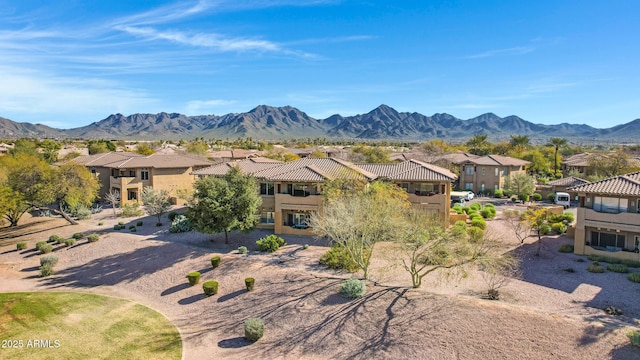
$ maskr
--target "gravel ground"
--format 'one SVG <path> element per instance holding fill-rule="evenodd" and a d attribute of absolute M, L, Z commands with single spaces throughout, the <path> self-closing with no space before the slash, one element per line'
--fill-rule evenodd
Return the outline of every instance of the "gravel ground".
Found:
<path fill-rule="evenodd" d="M 327 245 L 308 237 L 284 237 L 289 244 L 275 254 L 261 254 L 255 250 L 255 240 L 269 232 L 257 231 L 248 235 L 232 233 L 230 245 L 224 244 L 224 235 L 169 234 L 166 226 L 156 227 L 154 218 L 143 217 L 144 225 L 135 233 L 111 230 L 119 220 L 106 211 L 76 226 L 65 225 L 64 220 L 35 218 L 26 221 L 32 224 L 18 229 L 0 228 L 0 291 L 84 291 L 121 297 L 136 301 L 160 311 L 178 327 L 184 340 L 184 359 L 246 358 L 251 357 L 282 359 L 391 358 L 450 359 L 640 359 L 640 352 L 629 344 L 624 332 L 640 318 L 640 285 L 629 282 L 624 274 L 613 273 L 593 274 L 586 271 L 585 257 L 556 252 L 558 245 L 572 241 L 563 236 L 545 237 L 541 256 L 536 258 L 533 238 L 518 248 L 504 222 L 498 219 L 488 223 L 492 233 L 501 235 L 506 248 L 513 249 L 522 260 L 520 279 L 512 279 L 502 290 L 500 301 L 482 300 L 486 285 L 477 273 L 458 282 L 434 276 L 426 278 L 421 289 L 411 289 L 409 275 L 398 267 L 390 266 L 383 257 L 376 257 L 366 297 L 355 301 L 345 301 L 336 294 L 341 279 L 352 276 L 325 270 L 316 263 Z M 32 250 L 15 251 L 15 242 L 28 240 L 30 248 L 53 233 L 67 237 L 76 232 L 98 232 L 102 236 L 96 244 L 82 240 L 71 248 L 57 247 L 54 252 L 60 257 L 56 276 L 38 278 L 39 255 Z M 265 337 L 254 345 L 243 340 L 242 322 L 252 316 L 262 317 L 266 323 Z M 219 294 L 205 298 L 200 286 L 189 286 L 184 276 L 193 270 L 202 271 L 202 281 L 212 279 L 220 282 Z M 256 278 L 256 290 L 246 293 L 243 280 L 246 276 Z M 624 315 L 612 317 L 602 310 L 609 305 L 621 309 Z M 219 254 L 223 261 L 219 268 L 211 269 L 209 258 Z M 248 246 L 250 254 L 240 255 L 236 250 L 239 245 Z M 128 225 L 139 219 L 125 219 Z M 310 249 L 301 249 L 306 242 Z"/>

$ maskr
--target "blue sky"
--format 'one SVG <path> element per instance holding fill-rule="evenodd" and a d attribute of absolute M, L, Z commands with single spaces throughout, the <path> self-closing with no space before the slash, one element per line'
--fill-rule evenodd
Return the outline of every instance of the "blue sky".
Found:
<path fill-rule="evenodd" d="M 640 33 L 637 17 L 640 12 L 640 1 L 474 1 L 440 1 L 236 0 L 166 1 L 0 0 L 0 116 L 16 121 L 38 123 L 64 128 L 83 126 L 113 114 L 175 112 L 193 115 L 245 112 L 258 105 L 294 106 L 314 117 L 323 118 L 333 114 L 352 115 L 368 112 L 382 103 L 401 111 L 418 112 L 427 115 L 444 112 L 465 119 L 489 112 L 502 116 L 515 115 L 536 123 L 585 123 L 602 129 L 640 118 L 640 65 Z"/>

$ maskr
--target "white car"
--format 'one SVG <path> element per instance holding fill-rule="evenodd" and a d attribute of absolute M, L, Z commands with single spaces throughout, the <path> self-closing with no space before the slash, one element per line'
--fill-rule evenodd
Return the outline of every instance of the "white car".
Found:
<path fill-rule="evenodd" d="M 473 199 L 475 195 L 474 192 L 470 191 L 466 191 L 466 193 L 465 200 L 469 201 Z"/>

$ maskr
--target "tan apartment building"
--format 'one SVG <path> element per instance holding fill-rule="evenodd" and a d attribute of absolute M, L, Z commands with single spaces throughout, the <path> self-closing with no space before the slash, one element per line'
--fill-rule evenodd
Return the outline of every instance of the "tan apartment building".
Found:
<path fill-rule="evenodd" d="M 322 189 L 324 181 L 345 177 L 370 181 L 381 179 L 392 181 L 407 190 L 411 203 L 415 206 L 438 215 L 444 224 L 448 223 L 451 183 L 456 180 L 456 175 L 443 168 L 413 160 L 397 164 L 354 164 L 344 160 L 333 158 L 307 158 L 285 163 L 280 163 L 270 159 L 256 158 L 242 161 L 222 164 L 193 172 L 198 176 L 222 176 L 233 166 L 237 167 L 245 173 L 253 175 L 259 183 L 259 190 L 263 201 L 259 209 L 260 215 L 259 228 L 272 229 L 275 234 L 288 234 L 311 235 L 312 231 L 306 224 L 312 212 L 322 211 L 323 202 Z"/>
<path fill-rule="evenodd" d="M 592 162 L 601 159 L 607 159 L 611 157 L 605 153 L 579 153 L 568 157 L 562 160 L 560 165 L 563 176 L 566 177 L 571 173 L 578 175 L 583 178 L 593 175 L 593 171 L 590 167 Z M 627 160 L 629 164 L 635 167 L 640 167 L 640 158 L 636 157 L 629 157 Z"/>
<path fill-rule="evenodd" d="M 99 181 L 100 185 L 99 195 L 102 199 L 110 190 L 118 190 L 121 196 L 121 205 L 140 202 L 142 189 L 147 186 L 168 191 L 174 204 L 179 204 L 185 202 L 178 197 L 181 191 L 189 192 L 193 190 L 194 178 L 190 172 L 206 167 L 211 166 L 212 162 L 183 155 L 168 155 L 162 154 L 142 155 L 134 153 L 120 152 L 111 152 L 77 157 L 68 162 L 86 166 Z"/>
<path fill-rule="evenodd" d="M 600 181 L 576 186 L 568 189 L 578 193 L 579 201 L 579 207 L 577 213 L 574 249 L 575 254 L 589 255 L 594 254 L 640 261 L 639 245 L 640 241 L 640 172 L 617 176 Z"/>
<path fill-rule="evenodd" d="M 518 173 L 526 173 L 526 167 L 530 162 L 506 156 L 498 155 L 491 155 L 481 156 L 465 153 L 455 153 L 441 156 L 438 160 L 443 160 L 459 166 L 460 169 L 457 188 L 476 192 L 492 192 L 496 190 L 503 189 L 506 177 Z"/>

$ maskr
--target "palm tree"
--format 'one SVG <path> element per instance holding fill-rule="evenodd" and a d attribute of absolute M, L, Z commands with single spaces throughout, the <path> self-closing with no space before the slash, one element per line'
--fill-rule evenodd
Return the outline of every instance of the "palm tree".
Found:
<path fill-rule="evenodd" d="M 475 155 L 481 155 L 479 156 L 487 155 L 489 151 L 489 146 L 491 145 L 487 139 L 489 135 L 483 134 L 475 134 L 464 144 L 468 147 L 469 152 Z"/>
<path fill-rule="evenodd" d="M 557 155 L 560 147 L 566 146 L 567 144 L 567 139 L 563 138 L 559 138 L 553 137 L 550 140 L 549 145 L 555 147 L 554 164 L 554 175 L 558 174 L 557 173 Z"/>

